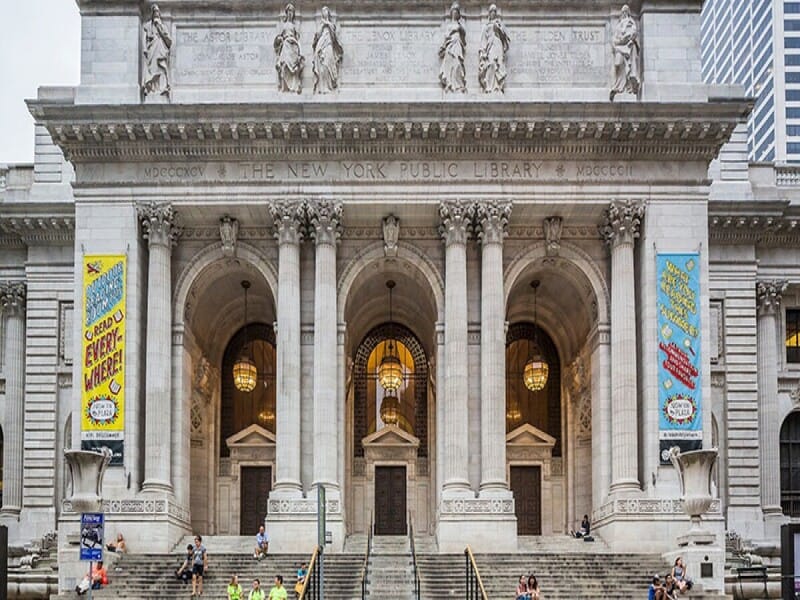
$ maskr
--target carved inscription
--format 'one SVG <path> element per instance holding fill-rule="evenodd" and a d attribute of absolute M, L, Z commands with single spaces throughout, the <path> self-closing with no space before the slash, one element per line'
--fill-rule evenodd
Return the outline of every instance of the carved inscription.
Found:
<path fill-rule="evenodd" d="M 428 86 L 437 84 L 439 35 L 439 29 L 416 27 L 399 27 L 375 29 L 369 28 L 350 27 L 341 31 L 342 45 L 349 50 L 344 60 L 343 73 L 349 84 L 356 85 L 380 86 L 417 84 Z"/>
<path fill-rule="evenodd" d="M 339 161 L 253 161 L 162 163 L 132 163 L 116 165 L 82 165 L 80 175 L 82 181 L 130 181 L 146 183 L 249 182 L 343 182 L 464 182 L 487 183 L 495 182 L 572 181 L 582 182 L 603 181 L 632 181 L 644 177 L 669 179 L 675 176 L 672 165 L 665 163 L 598 161 L 475 160 L 443 161 L 360 161 L 343 160 Z"/>
<path fill-rule="evenodd" d="M 585 86 L 606 86 L 609 68 L 605 28 L 596 26 L 573 26 L 571 27 L 540 27 L 520 30 L 514 34 L 514 45 L 509 52 L 508 68 L 510 82 L 533 85 L 545 85 L 555 83 Z"/>
<path fill-rule="evenodd" d="M 251 26 L 223 27 L 179 27 L 177 33 L 176 56 L 174 78 L 177 83 L 186 84 L 225 84 L 236 83 L 274 85 L 275 77 L 272 43 L 273 31 L 266 27 Z"/>

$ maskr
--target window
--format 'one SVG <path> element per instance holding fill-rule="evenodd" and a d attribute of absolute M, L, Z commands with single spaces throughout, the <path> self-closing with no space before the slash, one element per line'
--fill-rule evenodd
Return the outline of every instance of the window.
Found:
<path fill-rule="evenodd" d="M 785 338 L 786 352 L 786 361 L 789 363 L 800 363 L 800 309 L 786 309 L 786 334 Z"/>
<path fill-rule="evenodd" d="M 780 467 L 781 503 L 784 514 L 791 517 L 800 517 L 800 412 L 796 411 L 788 416 L 781 427 L 780 436 Z"/>

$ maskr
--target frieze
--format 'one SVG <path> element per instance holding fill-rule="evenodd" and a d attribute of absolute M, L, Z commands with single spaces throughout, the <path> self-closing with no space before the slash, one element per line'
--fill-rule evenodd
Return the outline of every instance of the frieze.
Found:
<path fill-rule="evenodd" d="M 105 164 L 88 164 L 79 168 L 79 178 L 83 183 L 122 182 L 145 184 L 164 184 L 183 185 L 201 183 L 338 183 L 371 183 L 392 182 L 415 183 L 449 182 L 492 183 L 558 182 L 592 182 L 599 181 L 620 182 L 674 180 L 678 175 L 676 166 L 668 162 L 656 163 L 641 161 L 575 161 L 498 159 L 494 160 L 298 160 L 284 160 L 184 162 L 156 162 Z M 680 173 L 682 178 L 704 176 L 701 168 L 693 172 L 689 166 Z M 239 233 L 243 239 L 247 234 L 248 228 L 242 228 Z"/>
<path fill-rule="evenodd" d="M 268 514 L 273 515 L 289 515 L 304 514 L 309 515 L 317 513 L 317 509 L 318 503 L 314 500 L 305 499 L 287 500 L 276 500 L 270 499 L 268 502 Z M 326 503 L 326 510 L 327 514 L 338 514 L 342 511 L 338 500 L 328 500 Z"/>
<path fill-rule="evenodd" d="M 127 499 L 123 500 L 104 500 L 102 503 L 102 512 L 114 515 L 156 515 L 161 514 L 170 516 L 185 523 L 190 523 L 190 516 L 188 510 L 174 503 L 164 499 Z M 67 513 L 74 513 L 71 501 L 65 499 L 62 503 L 62 512 Z"/>
<path fill-rule="evenodd" d="M 593 521 L 597 522 L 609 517 L 614 514 L 629 515 L 667 515 L 686 516 L 683 506 L 683 500 L 675 498 L 634 498 L 614 500 L 603 505 L 593 512 Z M 721 515 L 721 504 L 719 499 L 714 499 L 711 504 L 706 514 Z"/>
<path fill-rule="evenodd" d="M 441 501 L 440 510 L 441 515 L 487 514 L 499 515 L 514 514 L 514 499 L 481 499 L 459 498 L 458 499 L 444 500 Z"/>

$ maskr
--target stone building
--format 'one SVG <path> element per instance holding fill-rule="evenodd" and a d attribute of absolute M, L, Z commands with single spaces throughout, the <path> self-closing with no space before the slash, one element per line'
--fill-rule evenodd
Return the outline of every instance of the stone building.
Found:
<path fill-rule="evenodd" d="M 788 472 L 781 491 L 781 448 L 796 453 L 798 383 L 798 310 L 800 297 L 793 172 L 760 166 L 748 171 L 740 128 L 752 106 L 737 87 L 705 86 L 700 79 L 700 0 L 639 0 L 624 8 L 614 1 L 506 1 L 493 11 L 485 3 L 363 0 L 329 7 L 307 2 L 285 7 L 274 1 L 163 0 L 158 7 L 135 0 L 78 0 L 82 18 L 81 84 L 74 88 L 44 88 L 28 104 L 37 124 L 35 164 L 8 166 L 0 180 L 0 296 L 2 307 L 3 506 L 13 540 L 76 528 L 61 449 L 108 445 L 115 453 L 103 485 L 109 531 L 125 531 L 132 551 L 168 551 L 184 534 L 250 535 L 265 518 L 275 551 L 307 552 L 316 538 L 317 486 L 324 485 L 332 551 L 341 550 L 348 534 L 405 532 L 408 525 L 435 538 L 440 550 L 516 550 L 519 535 L 562 535 L 590 513 L 597 532 L 615 549 L 641 549 L 644 526 L 650 550 L 667 551 L 687 525 L 667 447 L 719 447 L 718 497 L 706 519 L 718 534 L 732 530 L 751 540 L 773 539 L 786 514 L 798 515 L 798 476 Z M 710 185 L 709 164 L 733 135 L 715 168 L 719 180 Z"/>

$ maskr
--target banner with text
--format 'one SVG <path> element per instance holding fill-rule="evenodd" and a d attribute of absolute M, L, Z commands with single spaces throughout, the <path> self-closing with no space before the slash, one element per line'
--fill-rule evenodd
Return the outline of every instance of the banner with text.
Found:
<path fill-rule="evenodd" d="M 125 326 L 126 322 L 126 257 L 122 255 L 93 255 L 84 257 L 84 308 L 82 324 L 82 355 L 81 447 L 85 450 L 97 450 L 106 445 L 112 452 L 111 465 L 122 465 L 124 453 Z"/>
<path fill-rule="evenodd" d="M 669 464 L 669 448 L 677 445 L 683 452 L 702 448 L 702 426 L 700 304 L 699 253 L 681 254 L 657 254 L 658 381 L 659 403 L 659 437 L 661 464 Z"/>

